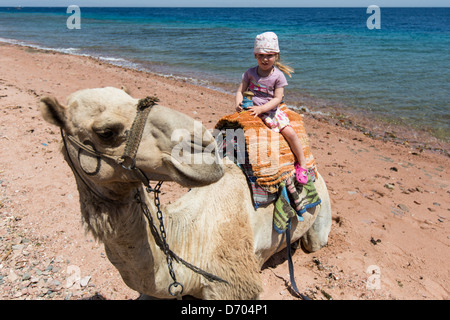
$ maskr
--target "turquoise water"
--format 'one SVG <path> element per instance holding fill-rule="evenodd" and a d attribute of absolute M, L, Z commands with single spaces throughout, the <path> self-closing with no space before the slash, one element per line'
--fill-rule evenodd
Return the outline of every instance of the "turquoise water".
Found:
<path fill-rule="evenodd" d="M 450 142 L 450 108 L 449 104 L 450 74 L 450 8 L 381 8 L 381 29 L 368 30 L 366 23 L 369 16 L 364 8 L 110 8 L 81 8 L 81 29 L 67 29 L 66 22 L 70 15 L 66 13 L 66 8 L 0 8 L 0 41 L 28 45 L 75 54 L 94 56 L 116 64 L 166 75 L 188 78 L 196 84 L 234 91 L 244 70 L 256 64 L 252 53 L 255 34 L 271 30 L 279 35 L 282 60 L 296 70 L 286 90 L 286 99 L 289 104 L 298 106 L 304 104 L 314 111 L 337 111 L 356 114 L 400 126 L 407 125 L 418 131 L 428 132 L 446 142 Z"/>

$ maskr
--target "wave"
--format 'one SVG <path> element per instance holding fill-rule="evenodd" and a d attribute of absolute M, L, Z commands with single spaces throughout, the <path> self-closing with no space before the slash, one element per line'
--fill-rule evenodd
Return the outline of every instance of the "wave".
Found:
<path fill-rule="evenodd" d="M 0 42 L 3 42 L 16 45 L 34 48 L 35 49 L 49 51 L 54 51 L 62 53 L 77 55 L 81 55 L 88 56 L 85 54 L 80 54 L 80 49 L 76 48 L 51 48 L 21 40 L 12 39 L 4 38 L 0 37 Z"/>

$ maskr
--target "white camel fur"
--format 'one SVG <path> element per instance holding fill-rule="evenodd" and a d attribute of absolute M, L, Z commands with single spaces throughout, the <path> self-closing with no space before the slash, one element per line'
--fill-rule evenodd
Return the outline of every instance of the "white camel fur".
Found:
<path fill-rule="evenodd" d="M 183 294 L 202 299 L 257 299 L 262 291 L 260 270 L 264 262 L 285 245 L 278 247 L 282 236 L 275 232 L 272 225 L 273 205 L 255 211 L 246 178 L 240 169 L 230 161 L 195 164 L 183 163 L 171 156 L 171 151 L 180 141 L 172 141 L 172 133 L 178 129 L 188 130 L 194 137 L 194 130 L 201 130 L 201 145 L 192 145 L 205 151 L 214 141 L 214 137 L 204 126 L 194 125 L 194 120 L 186 115 L 158 104 L 150 111 L 136 158 L 136 165 L 153 181 L 173 181 L 192 189 L 174 202 L 162 208 L 168 244 L 177 255 L 192 264 L 229 282 L 211 282 L 181 264 L 174 262 L 173 266 L 177 279 L 184 287 Z M 66 160 L 69 154 L 75 168 L 89 187 L 75 174 L 79 194 L 83 225 L 104 245 L 108 258 L 120 273 L 125 283 L 131 288 L 143 294 L 158 298 L 173 298 L 168 292 L 168 286 L 173 282 L 169 274 L 165 255 L 156 244 L 140 206 L 135 200 L 136 189 L 150 209 L 153 219 L 157 221 L 153 197 L 146 193 L 140 181 L 130 172 L 108 159 L 99 159 L 69 143 L 62 151 Z M 135 117 L 138 100 L 119 89 L 109 87 L 77 91 L 68 98 L 66 107 L 60 104 L 55 98 L 48 97 L 41 99 L 41 111 L 45 120 L 60 127 L 63 131 L 103 153 L 118 156 L 123 153 L 127 133 Z M 315 185 L 322 201 L 320 205 L 303 213 L 304 221 L 299 223 L 295 218 L 292 225 L 292 242 L 301 239 L 307 251 L 315 251 L 326 245 L 331 226 L 331 206 L 325 182 L 319 174 Z"/>

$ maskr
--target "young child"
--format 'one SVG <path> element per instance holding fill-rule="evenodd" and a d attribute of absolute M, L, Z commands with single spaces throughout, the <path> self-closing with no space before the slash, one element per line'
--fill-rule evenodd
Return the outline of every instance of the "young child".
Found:
<path fill-rule="evenodd" d="M 287 115 L 279 107 L 284 95 L 284 88 L 288 84 L 283 72 L 291 76 L 293 69 L 287 66 L 283 65 L 280 61 L 278 38 L 276 34 L 272 32 L 266 32 L 256 36 L 254 47 L 254 53 L 258 66 L 250 68 L 243 74 L 241 83 L 236 93 L 236 110 L 239 112 L 243 110 L 242 105 L 243 96 L 245 91 L 250 91 L 254 94 L 253 99 L 253 106 L 246 108 L 254 117 L 259 116 L 268 127 L 273 131 L 281 133 L 287 141 L 292 151 L 296 158 L 295 168 L 297 181 L 302 184 L 307 184 L 307 173 L 306 162 L 300 140 L 294 130 L 290 125 Z"/>

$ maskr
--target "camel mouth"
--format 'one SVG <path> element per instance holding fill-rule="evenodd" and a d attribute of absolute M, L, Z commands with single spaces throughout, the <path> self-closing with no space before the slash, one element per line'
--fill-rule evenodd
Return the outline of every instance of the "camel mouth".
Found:
<path fill-rule="evenodd" d="M 168 173 L 172 180 L 178 183 L 184 187 L 199 187 L 208 185 L 221 179 L 224 174 L 224 167 L 222 161 L 220 161 L 214 156 L 208 153 L 197 153 L 193 154 L 189 151 L 181 155 L 177 152 L 172 151 L 171 153 L 167 153 L 163 155 L 163 161 L 166 166 Z"/>

